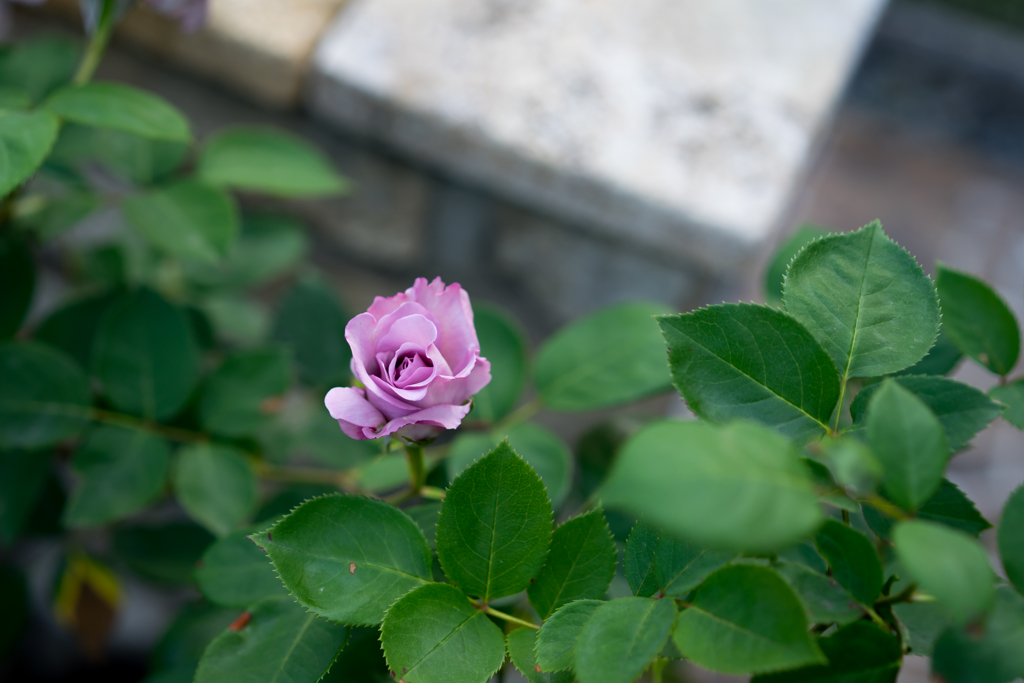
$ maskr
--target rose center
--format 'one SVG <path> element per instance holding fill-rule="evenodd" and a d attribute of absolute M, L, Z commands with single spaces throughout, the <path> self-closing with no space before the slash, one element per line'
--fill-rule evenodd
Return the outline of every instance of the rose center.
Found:
<path fill-rule="evenodd" d="M 422 380 L 424 375 L 428 375 L 433 366 L 432 360 L 417 352 L 406 355 L 397 359 L 393 380 L 397 386 L 402 386 L 417 382 Z"/>

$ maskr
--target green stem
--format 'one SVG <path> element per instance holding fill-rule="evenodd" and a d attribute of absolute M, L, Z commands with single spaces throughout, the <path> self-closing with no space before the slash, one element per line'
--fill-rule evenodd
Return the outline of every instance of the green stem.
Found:
<path fill-rule="evenodd" d="M 405 450 L 410 482 L 410 496 L 414 496 L 419 494 L 424 485 L 426 477 L 423 447 L 417 443 L 405 443 Z"/>
<path fill-rule="evenodd" d="M 114 24 L 115 0 L 104 0 L 99 21 L 95 31 L 91 37 L 88 45 L 72 81 L 76 85 L 84 85 L 90 81 L 101 60 L 111 36 Z"/>
<path fill-rule="evenodd" d="M 912 596 L 917 587 L 913 582 L 904 589 L 904 590 L 897 594 L 892 596 L 888 596 L 880 599 L 875 602 L 875 606 L 892 604 L 906 601 L 907 602 L 911 601 Z"/>
<path fill-rule="evenodd" d="M 522 405 L 496 424 L 492 431 L 498 433 L 505 431 L 527 420 L 540 411 L 543 406 L 543 402 L 540 396 L 536 395 L 533 399 Z"/>
<path fill-rule="evenodd" d="M 506 621 L 537 630 L 541 628 L 533 623 L 515 617 L 499 611 L 489 606 L 482 606 L 485 613 L 492 616 L 502 619 Z M 481 607 L 480 603 L 473 603 L 480 607 Z"/>
<path fill-rule="evenodd" d="M 257 460 L 254 464 L 256 474 L 264 479 L 289 483 L 301 483 L 324 484 L 351 492 L 355 492 L 347 473 L 343 472 L 299 467 L 279 467 Z"/>
<path fill-rule="evenodd" d="M 863 501 L 871 506 L 897 520 L 905 520 L 909 516 L 902 510 L 888 501 L 876 494 L 871 496 Z"/>
<path fill-rule="evenodd" d="M 849 527 L 851 523 L 850 518 L 850 514 L 848 510 L 842 509 L 842 519 L 844 523 Z"/>
<path fill-rule="evenodd" d="M 423 498 L 442 501 L 445 499 L 446 491 L 437 487 L 429 486 L 423 486 L 420 491 L 420 494 Z"/>
<path fill-rule="evenodd" d="M 844 378 L 841 383 L 839 399 L 836 411 L 835 422 L 832 431 L 832 436 L 836 436 L 838 433 L 840 419 L 843 409 L 846 389 L 848 381 Z"/>
<path fill-rule="evenodd" d="M 662 673 L 670 659 L 658 656 L 652 664 L 651 669 L 651 683 L 662 683 L 663 678 Z"/>

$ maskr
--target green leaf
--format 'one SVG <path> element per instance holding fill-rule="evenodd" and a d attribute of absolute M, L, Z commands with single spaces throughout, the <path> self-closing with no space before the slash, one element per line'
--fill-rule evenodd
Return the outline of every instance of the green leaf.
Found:
<path fill-rule="evenodd" d="M 191 180 L 182 180 L 166 186 L 130 196 L 123 203 L 123 211 L 130 225 L 154 246 L 175 256 L 213 263 L 225 256 L 234 242 L 239 230 L 238 208 L 230 195 L 215 187 Z"/>
<path fill-rule="evenodd" d="M 765 272 L 764 281 L 765 298 L 770 303 L 781 303 L 783 298 L 784 282 L 787 270 L 794 257 L 809 243 L 827 235 L 829 231 L 822 227 L 811 224 L 803 224 L 796 228 L 786 240 L 778 246 Z"/>
<path fill-rule="evenodd" d="M 340 429 L 337 421 L 324 409 L 321 401 L 317 401 L 312 416 L 300 436 L 297 448 L 300 452 L 307 454 L 317 461 L 332 468 L 342 470 L 352 469 L 380 455 L 382 445 L 375 440 L 354 440 L 345 435 Z"/>
<path fill-rule="evenodd" d="M 829 468 L 837 484 L 854 496 L 868 496 L 876 491 L 884 475 L 884 468 L 872 451 L 860 439 L 849 437 L 830 440 L 823 444 Z"/>
<path fill-rule="evenodd" d="M 481 349 L 481 355 L 490 361 L 492 378 L 490 383 L 474 396 L 474 407 L 466 419 L 478 419 L 493 423 L 498 421 L 513 409 L 522 392 L 526 376 L 527 354 L 525 336 L 517 323 L 502 311 L 494 307 L 476 304 L 474 308 L 474 323 Z"/>
<path fill-rule="evenodd" d="M 29 451 L 0 451 L 0 547 L 10 547 L 22 532 L 45 486 L 50 469 L 51 458 L 48 454 Z"/>
<path fill-rule="evenodd" d="M 566 671 L 551 673 L 542 673 L 538 671 L 535 651 L 535 647 L 538 631 L 530 628 L 519 628 L 507 634 L 506 639 L 509 656 L 516 669 L 531 683 L 572 683 L 576 679 L 571 672 Z"/>
<path fill-rule="evenodd" d="M 265 424 L 271 411 L 267 406 L 267 402 L 284 394 L 290 383 L 290 368 L 287 357 L 278 349 L 265 349 L 235 353 L 229 357 L 209 378 L 204 387 L 198 408 L 199 418 L 204 429 L 223 436 L 238 437 L 252 434 Z"/>
<path fill-rule="evenodd" d="M 644 597 L 650 597 L 657 593 L 661 587 L 658 583 L 656 567 L 657 553 L 662 531 L 642 518 L 635 525 L 629 535 L 625 548 L 623 560 L 624 573 L 631 590 L 635 596 Z"/>
<path fill-rule="evenodd" d="M 728 563 L 734 557 L 733 553 L 708 550 L 702 547 L 673 537 L 641 519 L 635 526 L 628 539 L 624 556 L 625 577 L 635 595 L 648 598 L 659 592 L 670 597 L 682 596 L 697 586 L 711 573 Z"/>
<path fill-rule="evenodd" d="M 103 314 L 111 303 L 116 299 L 116 294 L 106 293 L 99 295 L 75 300 L 56 310 L 40 324 L 35 333 L 34 339 L 63 351 L 84 367 L 88 367 L 91 361 L 93 341 Z"/>
<path fill-rule="evenodd" d="M 973 502 L 954 484 L 943 478 L 937 491 L 916 513 L 917 518 L 942 524 L 965 532 L 975 537 L 992 526 L 978 511 Z M 891 528 L 896 521 L 866 504 L 863 509 L 865 517 L 872 531 L 882 539 L 889 540 L 891 536 Z"/>
<path fill-rule="evenodd" d="M 924 358 L 914 365 L 895 374 L 899 375 L 918 375 L 941 376 L 949 374 L 957 365 L 962 358 L 963 354 L 950 339 L 944 328 L 940 328 L 940 332 L 935 344 Z"/>
<path fill-rule="evenodd" d="M 1007 577 L 1019 591 L 1024 591 L 1024 486 L 1020 486 L 1012 493 L 1004 507 L 998 530 L 998 545 L 999 551 Z"/>
<path fill-rule="evenodd" d="M 204 596 L 214 604 L 230 607 L 244 608 L 265 598 L 288 594 L 281 581 L 276 575 L 271 562 L 264 551 L 248 538 L 249 531 L 243 530 L 234 532 L 212 544 L 205 553 L 195 573 L 197 583 Z"/>
<path fill-rule="evenodd" d="M 579 599 L 600 599 L 604 597 L 614 575 L 617 558 L 617 551 L 602 510 L 598 508 L 562 523 L 552 534 L 550 551 L 545 565 L 527 591 L 530 602 L 543 621 L 561 606 Z"/>
<path fill-rule="evenodd" d="M 771 566 L 793 590 L 802 604 L 811 622 L 822 624 L 834 623 L 842 625 L 856 621 L 864 616 L 864 612 L 858 605 L 856 599 L 833 579 L 802 564 L 784 561 L 780 561 Z"/>
<path fill-rule="evenodd" d="M 59 122 L 53 115 L 43 111 L 24 112 L 7 110 L 0 110 L 0 197 L 5 196 L 32 176 L 45 159 L 56 139 Z"/>
<path fill-rule="evenodd" d="M 17 570 L 8 566 L 0 565 L 0 609 L 4 615 L 4 619 L 0 623 L 0 661 L 9 661 L 8 656 L 21 638 L 23 630 L 27 624 L 29 615 L 29 600 L 28 589 L 24 576 Z"/>
<path fill-rule="evenodd" d="M 55 88 L 70 81 L 79 62 L 82 50 L 80 41 L 61 36 L 45 36 L 17 43 L 0 54 L 0 83 L 21 88 L 28 92 L 33 102 L 41 100 Z"/>
<path fill-rule="evenodd" d="M 956 623 L 965 623 L 990 607 L 994 598 L 994 576 L 983 548 L 967 534 L 935 523 L 923 521 L 907 521 L 898 523 L 893 532 L 896 552 L 901 564 L 912 579 L 917 582 L 921 590 L 935 597 L 951 610 Z"/>
<path fill-rule="evenodd" d="M 199 359 L 189 323 L 183 312 L 150 290 L 142 289 L 119 296 L 104 315 L 93 343 L 92 372 L 101 382 L 104 393 L 116 408 L 151 419 L 162 420 L 170 418 L 178 413 L 190 395 L 199 371 Z"/>
<path fill-rule="evenodd" d="M 191 136 L 188 121 L 175 107 L 156 95 L 127 85 L 109 82 L 94 82 L 85 85 L 69 86 L 61 89 L 50 96 L 45 104 L 45 108 L 70 122 L 103 128 L 110 128 L 152 139 L 190 142 Z"/>
<path fill-rule="evenodd" d="M 201 303 L 201 311 L 209 319 L 216 333 L 216 337 L 227 345 L 244 347 L 257 345 L 263 343 L 267 336 L 270 325 L 269 315 L 265 305 L 260 301 L 239 294 L 218 295 L 207 298 Z"/>
<path fill-rule="evenodd" d="M 285 274 L 299 263 L 308 251 L 308 241 L 302 224 L 289 217 L 266 214 L 243 216 L 240 235 L 224 259 L 217 263 L 190 261 L 183 264 L 187 278 L 200 286 L 210 288 L 241 288 L 268 282 Z"/>
<path fill-rule="evenodd" d="M 1005 376 L 1011 371 L 1018 358 L 1020 346 L 1020 335 L 1015 317 L 1003 299 L 988 285 L 979 279 L 939 263 L 937 267 L 937 285 L 942 305 L 943 320 L 946 331 L 953 342 L 962 352 L 996 373 Z"/>
<path fill-rule="evenodd" d="M 430 501 L 425 503 L 407 508 L 404 511 L 412 518 L 423 533 L 428 545 L 432 550 L 436 550 L 436 529 L 441 509 L 441 503 L 436 501 Z"/>
<path fill-rule="evenodd" d="M 845 626 L 830 636 L 820 639 L 818 643 L 827 659 L 828 663 L 787 672 L 754 677 L 753 683 L 822 683 L 838 681 L 845 683 L 895 683 L 902 661 L 902 652 L 899 639 L 872 623 L 859 622 Z"/>
<path fill-rule="evenodd" d="M 148 433 L 119 427 L 104 426 L 94 430 L 75 454 L 72 465 L 79 478 L 64 513 L 64 523 L 71 527 L 96 527 L 118 520 L 144 508 L 160 494 L 163 488 L 170 458 L 170 449 L 165 441 Z"/>
<path fill-rule="evenodd" d="M 585 624 L 574 649 L 574 669 L 580 683 L 632 683 L 666 643 L 676 617 L 674 601 L 637 597 L 625 597 L 602 604 Z"/>
<path fill-rule="evenodd" d="M 21 88 L 4 85 L 0 87 L 0 109 L 15 110 L 24 110 L 31 108 L 31 97 L 29 93 Z"/>
<path fill-rule="evenodd" d="M 229 610 L 213 606 L 203 600 L 186 604 L 175 617 L 154 649 L 150 657 L 150 668 L 154 670 L 185 670 L 188 674 L 188 683 L 191 683 L 197 665 L 209 643 L 239 617 L 238 610 Z"/>
<path fill-rule="evenodd" d="M 665 363 L 664 348 L 653 317 L 666 311 L 664 305 L 649 303 L 628 303 L 611 306 L 574 322 L 547 340 L 537 353 L 534 374 L 537 389 L 546 407 L 561 411 L 586 411 L 628 403 L 669 389 L 670 380 Z"/>
<path fill-rule="evenodd" d="M 62 126 L 58 139 L 51 154 L 47 160 L 47 165 L 67 168 L 86 176 L 94 175 L 97 164 L 121 180 L 136 186 L 150 185 L 180 168 L 188 154 L 190 146 L 187 142 L 153 139 L 110 128 L 98 128 L 70 123 Z"/>
<path fill-rule="evenodd" d="M 76 435 L 85 425 L 90 413 L 89 400 L 89 388 L 86 377 L 73 361 L 61 353 L 38 343 L 8 343 L 0 345 L 0 447 L 33 449 L 49 446 Z"/>
<path fill-rule="evenodd" d="M 486 601 L 524 591 L 543 566 L 551 543 L 553 515 L 542 481 L 533 469 L 513 451 L 507 442 L 502 442 L 486 456 L 462 472 L 448 488 L 439 519 L 436 536 L 438 559 L 449 580 L 469 595 L 481 598 Z"/>
<path fill-rule="evenodd" d="M 791 263 L 786 276 L 784 298 L 786 310 L 804 325 L 829 353 L 840 373 L 844 385 L 850 377 L 872 377 L 898 371 L 913 365 L 923 358 L 936 340 L 940 324 L 939 304 L 933 283 L 910 254 L 891 240 L 884 232 L 880 223 L 876 221 L 855 232 L 829 236 L 807 246 Z"/>
<path fill-rule="evenodd" d="M 195 683 L 222 683 L 226 681 L 245 681 L 249 683 L 287 683 L 293 681 L 318 681 L 329 669 L 349 637 L 349 627 L 332 623 L 308 613 L 288 596 L 264 599 L 251 607 L 247 623 L 239 628 L 230 627 L 214 639 L 207 648 L 196 670 Z"/>
<path fill-rule="evenodd" d="M 344 337 L 347 318 L 332 291 L 318 280 L 306 279 L 296 284 L 280 303 L 272 335 L 274 339 L 283 343 L 291 349 L 301 378 L 307 385 L 320 388 L 347 384 L 352 351 Z"/>
<path fill-rule="evenodd" d="M 750 565 L 734 565 L 718 570 L 702 583 L 691 600 L 691 605 L 679 615 L 673 636 L 675 643 L 683 655 L 702 667 L 726 673 L 765 673 L 827 662 L 808 630 L 807 618 L 800 602 L 788 585 L 771 569 Z"/>
<path fill-rule="evenodd" d="M 943 425 L 925 403 L 895 380 L 887 378 L 869 400 L 867 419 L 867 441 L 885 469 L 883 485 L 887 495 L 896 504 L 909 510 L 915 510 L 925 503 L 938 489 L 948 460 L 950 450 Z"/>
<path fill-rule="evenodd" d="M 176 464 L 173 480 L 175 494 L 182 506 L 191 517 L 218 536 L 224 536 L 248 519 L 256 507 L 257 483 L 253 472 L 243 455 L 235 449 L 227 446 L 202 444 L 183 449 Z"/>
<path fill-rule="evenodd" d="M 771 308 L 749 304 L 727 304 L 701 309 L 687 314 L 658 318 L 668 346 L 673 380 L 690 408 L 704 420 L 717 423 L 739 418 L 753 419 L 773 427 L 791 438 L 800 439 L 818 435 L 828 430 L 827 423 L 839 398 L 840 386 L 835 367 L 827 353 L 801 324 L 785 313 Z"/>
<path fill-rule="evenodd" d="M 197 164 L 197 174 L 200 179 L 215 185 L 285 197 L 304 197 L 336 194 L 348 190 L 348 182 L 337 174 L 329 160 L 314 147 L 301 138 L 276 129 L 247 126 L 237 126 L 219 132 L 207 140 Z"/>
<path fill-rule="evenodd" d="M 946 607 L 937 602 L 928 602 L 916 603 L 900 603 L 893 605 L 892 609 L 902 628 L 906 630 L 908 643 L 912 654 L 923 656 L 932 656 L 935 643 L 944 630 L 952 623 L 952 615 Z"/>
<path fill-rule="evenodd" d="M 31 302 L 35 284 L 35 271 L 32 254 L 20 240 L 7 239 L 0 241 L 0 290 L 4 293 L 0 301 L 0 339 L 13 337 L 20 328 Z"/>
<path fill-rule="evenodd" d="M 668 533 L 715 549 L 756 551 L 781 548 L 809 534 L 824 520 L 808 473 L 791 442 L 771 430 L 752 423 L 739 422 L 721 427 L 700 423 L 665 420 L 648 426 L 632 437 L 623 448 L 600 496 L 606 505 L 623 507 L 662 527 Z"/>
<path fill-rule="evenodd" d="M 932 670 L 933 678 L 940 678 L 951 683 L 1004 683 L 1024 676 L 1024 598 L 1007 586 L 1000 586 L 996 591 L 996 600 L 993 610 L 981 628 L 947 629 L 936 642 Z"/>
<path fill-rule="evenodd" d="M 1000 414 L 1001 406 L 974 387 L 948 378 L 927 376 L 900 376 L 893 380 L 922 400 L 941 422 L 944 429 L 952 451 L 956 452 L 965 447 L 970 440 Z M 855 423 L 862 424 L 866 415 L 869 401 L 882 384 L 874 384 L 866 387 L 859 393 L 851 405 L 851 414 Z"/>
<path fill-rule="evenodd" d="M 1005 420 L 1019 429 L 1024 430 L 1024 378 L 1006 385 L 1000 385 L 992 388 L 989 392 L 990 397 L 1005 406 L 1002 415 Z"/>
<path fill-rule="evenodd" d="M 412 519 L 396 508 L 380 501 L 356 496 L 330 495 L 308 501 L 255 539 L 267 552 L 284 584 L 306 608 L 333 621 L 352 624 L 373 625 L 379 623 L 388 607 L 411 590 L 431 581 L 431 554 L 423 535 Z"/>
<path fill-rule="evenodd" d="M 883 584 L 883 575 L 881 563 L 872 543 L 864 534 L 838 521 L 828 519 L 818 531 L 815 540 L 819 552 L 828 562 L 832 577 L 859 601 L 866 605 L 871 605 L 879 595 Z"/>
<path fill-rule="evenodd" d="M 505 643 L 502 631 L 458 589 L 448 584 L 430 584 L 416 589 L 400 599 L 388 610 L 381 627 L 381 641 L 389 667 L 396 679 L 400 678 L 407 683 L 486 683 L 502 664 L 505 656 Z"/>
<path fill-rule="evenodd" d="M 543 672 L 567 671 L 573 667 L 575 646 L 585 625 L 597 609 L 607 603 L 597 600 L 580 600 L 564 606 L 558 610 L 544 623 L 538 633 L 536 648 L 537 662 Z"/>
<path fill-rule="evenodd" d="M 118 528 L 114 534 L 114 553 L 133 570 L 143 576 L 162 583 L 181 584 L 190 584 L 196 564 L 214 539 L 208 532 L 195 524 L 176 522 L 159 526 Z"/>
<path fill-rule="evenodd" d="M 85 192 L 76 192 L 57 197 L 43 197 L 38 195 L 27 201 L 39 200 L 41 205 L 23 213 L 19 213 L 14 217 L 13 224 L 19 229 L 33 231 L 41 241 L 49 241 L 69 231 L 79 224 L 87 217 L 103 205 L 98 196 Z"/>
<path fill-rule="evenodd" d="M 546 428 L 531 422 L 525 422 L 503 432 L 494 430 L 489 434 L 471 433 L 463 434 L 454 442 L 447 458 L 447 470 L 449 478 L 453 479 L 462 471 L 506 439 L 512 447 L 541 477 L 553 506 L 557 508 L 569 493 L 572 473 L 572 459 L 570 451 L 561 438 Z"/>

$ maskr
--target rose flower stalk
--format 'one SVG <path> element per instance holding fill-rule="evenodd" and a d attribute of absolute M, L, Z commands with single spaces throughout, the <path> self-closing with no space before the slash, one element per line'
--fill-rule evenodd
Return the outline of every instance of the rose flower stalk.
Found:
<path fill-rule="evenodd" d="M 431 283 L 419 277 L 412 287 L 391 297 L 377 297 L 366 312 L 354 317 L 346 326 L 345 336 L 352 350 L 351 372 L 362 387 L 333 387 L 325 397 L 325 405 L 344 433 L 355 439 L 373 439 L 394 434 L 414 443 L 431 439 L 445 429 L 456 429 L 471 408 L 471 397 L 491 381 L 489 361 L 481 356 L 468 294 L 456 283 L 446 286 L 438 277 Z"/>

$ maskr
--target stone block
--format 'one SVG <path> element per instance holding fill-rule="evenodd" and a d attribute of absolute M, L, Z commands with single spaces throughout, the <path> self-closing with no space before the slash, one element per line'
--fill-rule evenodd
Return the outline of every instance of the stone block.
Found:
<path fill-rule="evenodd" d="M 769 235 L 886 0 L 674 0 L 588 0 L 359 0 L 344 9 L 324 36 L 315 55 L 306 102 L 317 115 L 388 143 L 466 180 L 606 236 L 623 239 L 717 269 L 730 269 L 750 257 Z"/>

